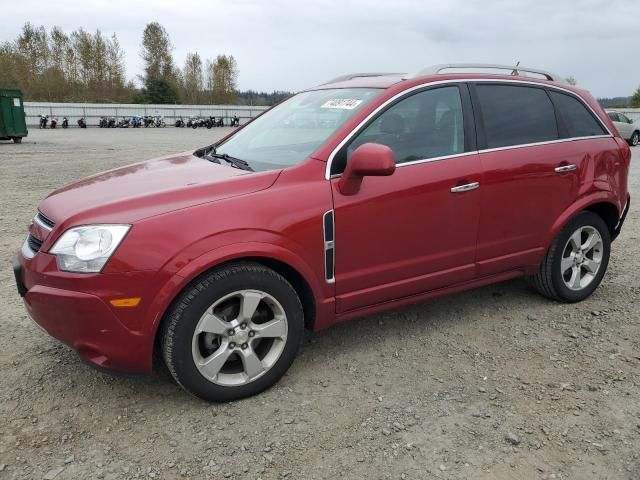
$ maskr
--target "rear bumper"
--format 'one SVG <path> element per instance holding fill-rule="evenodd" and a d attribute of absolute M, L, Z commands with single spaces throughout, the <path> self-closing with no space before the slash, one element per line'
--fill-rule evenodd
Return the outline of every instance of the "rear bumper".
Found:
<path fill-rule="evenodd" d="M 628 193 L 626 203 L 623 209 L 623 211 L 618 223 L 615 227 L 611 238 L 612 241 L 616 239 L 620 233 L 628 212 L 630 207 L 630 196 Z"/>
<path fill-rule="evenodd" d="M 152 363 L 153 336 L 146 320 L 144 308 L 117 308 L 109 305 L 109 298 L 116 298 L 123 295 L 114 290 L 114 285 L 125 291 L 135 290 L 137 284 L 146 284 L 139 276 L 129 274 L 84 276 L 48 271 L 52 258 L 55 265 L 55 257 L 39 252 L 35 259 L 29 260 L 20 255 L 14 260 L 13 265 L 17 288 L 32 319 L 50 335 L 77 351 L 84 360 L 99 367 L 132 373 L 150 373 Z M 70 288 L 74 283 L 78 285 L 91 284 L 91 290 L 83 292 Z"/>

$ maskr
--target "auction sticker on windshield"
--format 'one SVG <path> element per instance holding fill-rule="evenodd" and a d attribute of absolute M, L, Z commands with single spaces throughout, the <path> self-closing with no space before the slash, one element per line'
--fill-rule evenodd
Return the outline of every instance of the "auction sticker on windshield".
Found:
<path fill-rule="evenodd" d="M 354 109 L 363 102 L 362 100 L 354 99 L 331 99 L 324 103 L 321 107 L 322 108 L 343 109 L 350 110 Z"/>

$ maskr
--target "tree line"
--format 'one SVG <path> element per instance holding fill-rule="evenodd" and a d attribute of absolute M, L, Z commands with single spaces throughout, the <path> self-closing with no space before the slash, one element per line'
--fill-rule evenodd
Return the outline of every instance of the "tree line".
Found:
<path fill-rule="evenodd" d="M 640 88 L 639 86 L 632 96 L 628 97 L 597 98 L 600 105 L 604 108 L 625 108 L 629 107 L 634 108 L 640 108 Z M 576 86 L 578 81 L 572 76 L 568 76 L 565 80 L 569 85 Z"/>
<path fill-rule="evenodd" d="M 141 59 L 144 65 L 144 73 L 138 77 L 143 87 L 138 88 L 134 81 L 126 78 L 124 58 L 125 54 L 115 33 L 108 37 L 99 30 L 93 33 L 80 29 L 67 33 L 58 27 L 52 27 L 48 32 L 44 26 L 37 27 L 26 22 L 16 40 L 0 43 L 0 88 L 20 88 L 28 101 L 68 102 L 224 104 L 271 105 L 290 95 L 289 92 L 237 91 L 238 67 L 233 55 L 222 54 L 210 59 L 204 59 L 196 52 L 187 53 L 183 69 L 176 66 L 172 53 L 173 47 L 167 30 L 156 21 L 146 25 L 142 37 Z"/>
<path fill-rule="evenodd" d="M 0 87 L 19 87 L 29 100 L 56 101 L 123 101 L 131 97 L 134 87 L 132 83 L 125 80 L 123 57 L 124 53 L 115 34 L 110 37 L 103 35 L 99 30 L 94 33 L 87 32 L 81 28 L 69 34 L 54 26 L 48 33 L 43 26 L 36 27 L 28 23 L 23 26 L 22 32 L 14 42 L 5 42 L 0 45 Z"/>

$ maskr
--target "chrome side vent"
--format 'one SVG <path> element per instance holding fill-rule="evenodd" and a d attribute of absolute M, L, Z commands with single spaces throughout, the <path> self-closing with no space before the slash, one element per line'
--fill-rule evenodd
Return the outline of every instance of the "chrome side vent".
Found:
<path fill-rule="evenodd" d="M 335 256 L 334 221 L 334 211 L 329 209 L 323 216 L 324 253 L 325 265 L 325 278 L 328 283 L 332 283 L 336 280 L 334 274 Z"/>

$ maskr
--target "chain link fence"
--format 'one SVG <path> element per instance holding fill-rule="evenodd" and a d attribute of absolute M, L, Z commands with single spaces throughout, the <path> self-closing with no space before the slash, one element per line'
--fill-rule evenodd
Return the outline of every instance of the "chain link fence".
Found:
<path fill-rule="evenodd" d="M 241 125 L 270 107 L 262 106 L 212 105 L 164 105 L 136 104 L 97 104 L 33 102 L 24 102 L 27 126 L 38 126 L 40 115 L 46 115 L 58 117 L 60 124 L 65 116 L 69 119 L 69 126 L 77 126 L 77 120 L 84 116 L 89 127 L 98 126 L 100 117 L 115 117 L 116 121 L 124 117 L 131 117 L 136 115 L 147 116 L 163 116 L 167 126 L 173 126 L 176 120 L 181 118 L 186 122 L 191 117 L 207 117 L 211 116 L 222 117 L 225 125 L 229 125 L 231 118 L 235 115 L 239 117 Z"/>

